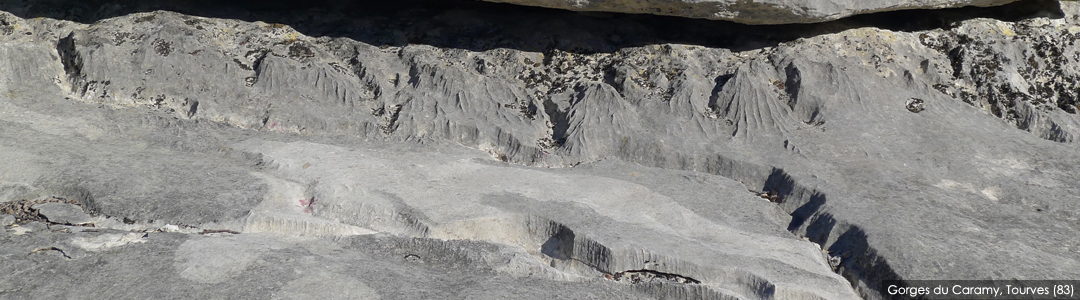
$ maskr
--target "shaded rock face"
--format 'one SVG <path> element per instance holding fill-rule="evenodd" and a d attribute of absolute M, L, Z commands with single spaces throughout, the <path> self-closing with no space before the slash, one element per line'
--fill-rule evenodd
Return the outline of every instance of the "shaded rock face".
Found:
<path fill-rule="evenodd" d="M 1017 0 L 976 0 L 972 1 L 938 0 L 857 1 L 847 0 L 800 0 L 796 1 L 768 0 L 751 1 L 743 0 L 716 0 L 694 1 L 687 0 L 671 1 L 649 0 L 484 0 L 487 1 L 581 11 L 650 14 L 731 21 L 747 24 L 769 24 L 814 23 L 834 20 L 853 15 L 877 12 L 911 9 L 934 9 L 969 6 L 992 6 L 1006 4 Z"/>
<path fill-rule="evenodd" d="M 469 1 L 438 5 L 423 1 L 363 7 L 288 2 L 195 5 L 166 1 L 66 2 L 10 1 L 0 7 L 0 115 L 0 201 L 27 208 L 38 199 L 69 198 L 95 216 L 95 230 L 49 223 L 16 214 L 19 223 L 4 229 L 0 251 L 17 259 L 0 265 L 13 271 L 36 267 L 71 273 L 66 263 L 108 262 L 108 271 L 125 283 L 123 293 L 142 298 L 178 293 L 204 299 L 205 284 L 223 287 L 231 297 L 325 297 L 305 285 L 344 290 L 357 297 L 442 298 L 448 289 L 481 298 L 579 298 L 832 299 L 881 298 L 881 279 L 1060 279 L 1080 276 L 1078 155 L 1076 151 L 1080 8 L 1076 2 L 1024 1 L 997 8 L 888 13 L 815 25 L 757 26 L 641 15 L 592 15 Z M 117 292 L 92 288 L 110 283 L 13 276 L 0 285 L 3 298 L 65 297 L 35 281 L 63 282 L 69 290 L 108 299 Z M 175 283 L 147 290 L 150 278 Z"/>

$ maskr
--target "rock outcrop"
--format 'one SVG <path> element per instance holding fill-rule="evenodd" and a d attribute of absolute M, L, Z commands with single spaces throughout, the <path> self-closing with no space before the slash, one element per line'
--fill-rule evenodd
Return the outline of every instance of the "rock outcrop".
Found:
<path fill-rule="evenodd" d="M 17 220 L 0 234 L 0 298 L 145 298 L 156 297 L 323 298 L 330 289 L 347 298 L 535 298 L 880 299 L 884 279 L 1055 279 L 1080 277 L 1080 201 L 1077 100 L 1080 95 L 1080 3 L 1024 0 L 1002 8 L 890 13 L 813 25 L 758 26 L 641 15 L 595 15 L 466 1 L 427 6 L 425 1 L 363 6 L 281 4 L 288 10 L 256 4 L 117 1 L 89 10 L 84 2 L 0 2 L 0 201 Z M 70 226 L 39 216 L 34 206 L 57 198 L 92 215 L 92 226 Z"/>

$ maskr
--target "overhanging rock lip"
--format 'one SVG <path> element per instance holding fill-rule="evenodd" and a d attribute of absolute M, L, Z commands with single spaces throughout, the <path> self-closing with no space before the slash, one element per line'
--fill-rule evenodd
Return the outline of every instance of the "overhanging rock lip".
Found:
<path fill-rule="evenodd" d="M 480 0 L 482 1 L 585 12 L 644 14 L 701 19 L 727 21 L 749 25 L 811 24 L 833 21 L 853 16 L 884 12 L 926 9 L 937 9 L 958 8 L 971 6 L 980 7 L 993 7 L 1027 0 L 971 0 L 967 1 L 947 0 L 898 0 L 893 4 L 877 6 L 868 6 L 859 1 L 846 5 L 840 0 L 690 0 L 671 1 L 649 0 L 630 1 L 618 0 Z"/>

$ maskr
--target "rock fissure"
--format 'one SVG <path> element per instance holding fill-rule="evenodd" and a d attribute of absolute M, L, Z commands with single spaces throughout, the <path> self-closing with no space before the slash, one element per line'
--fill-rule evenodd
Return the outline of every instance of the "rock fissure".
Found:
<path fill-rule="evenodd" d="M 630 270 L 609 274 L 605 273 L 605 278 L 611 280 L 633 284 L 637 284 L 649 282 L 653 280 L 671 283 L 686 284 L 700 284 L 701 282 L 695 279 L 677 274 L 667 273 L 644 269 L 639 270 Z"/>
<path fill-rule="evenodd" d="M 55 251 L 62 255 L 65 259 L 72 259 L 65 251 L 57 247 L 44 247 L 42 248 L 38 248 L 34 250 L 27 254 L 27 255 L 31 255 L 31 254 L 44 252 L 51 251 Z"/>

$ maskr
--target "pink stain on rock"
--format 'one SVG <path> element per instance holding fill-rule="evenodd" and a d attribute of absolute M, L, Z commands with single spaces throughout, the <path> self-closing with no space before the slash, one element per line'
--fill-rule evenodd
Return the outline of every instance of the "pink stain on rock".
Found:
<path fill-rule="evenodd" d="M 307 214 L 311 214 L 313 210 L 313 205 L 315 204 L 316 200 L 313 195 L 313 197 L 312 197 L 308 199 L 302 199 L 298 200 L 300 204 L 299 207 L 303 207 L 302 213 L 303 212 Z"/>

